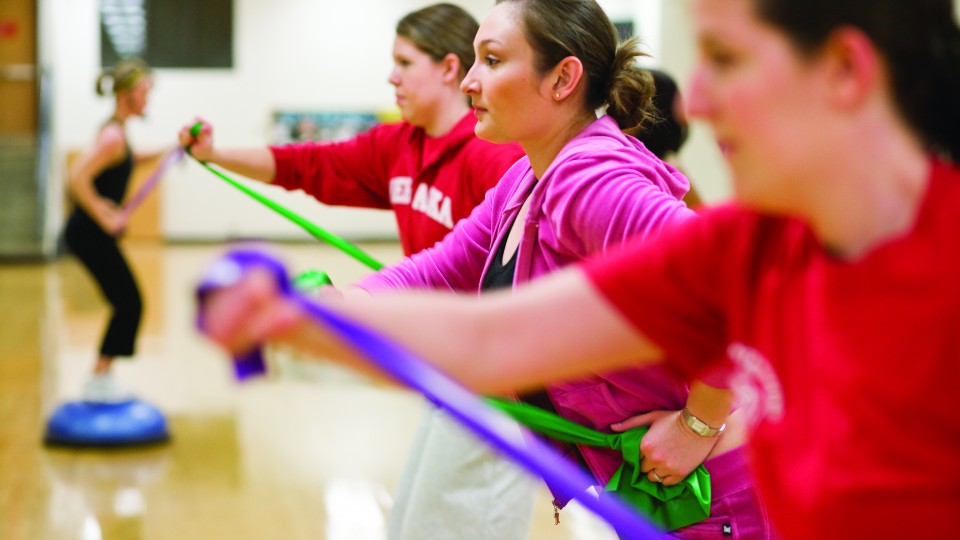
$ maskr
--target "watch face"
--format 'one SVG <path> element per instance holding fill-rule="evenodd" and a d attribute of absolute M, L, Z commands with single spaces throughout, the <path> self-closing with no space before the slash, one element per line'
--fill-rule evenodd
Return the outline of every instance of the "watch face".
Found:
<path fill-rule="evenodd" d="M 725 427 L 725 424 L 718 428 L 713 428 L 708 425 L 695 416 L 688 409 L 683 409 L 681 413 L 682 418 L 688 427 L 698 435 L 704 437 L 713 437 L 719 435 Z"/>
<path fill-rule="evenodd" d="M 704 436 L 709 432 L 709 428 L 704 424 L 700 421 L 692 417 L 689 424 L 692 429 L 699 435 Z"/>

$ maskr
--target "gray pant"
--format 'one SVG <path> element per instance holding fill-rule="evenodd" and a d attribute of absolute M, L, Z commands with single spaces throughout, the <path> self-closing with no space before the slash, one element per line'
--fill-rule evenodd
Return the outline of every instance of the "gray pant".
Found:
<path fill-rule="evenodd" d="M 487 445 L 445 413 L 428 403 L 422 417 L 404 470 L 400 478 L 394 504 L 388 520 L 388 540 L 525 540 L 529 537 L 533 508 L 539 483 L 515 464 L 494 454 Z"/>

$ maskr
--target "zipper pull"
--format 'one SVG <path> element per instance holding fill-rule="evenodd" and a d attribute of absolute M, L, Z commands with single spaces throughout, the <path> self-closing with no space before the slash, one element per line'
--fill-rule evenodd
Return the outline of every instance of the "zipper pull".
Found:
<path fill-rule="evenodd" d="M 561 508 L 557 503 L 555 500 L 552 502 L 554 509 L 554 515 L 555 525 L 559 525 L 560 521 L 560 512 Z"/>

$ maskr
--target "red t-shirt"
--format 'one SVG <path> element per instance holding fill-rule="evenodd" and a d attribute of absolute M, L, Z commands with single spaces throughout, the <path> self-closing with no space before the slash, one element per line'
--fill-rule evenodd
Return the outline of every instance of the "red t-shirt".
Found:
<path fill-rule="evenodd" d="M 740 368 L 734 386 L 757 422 L 750 441 L 752 465 L 758 484 L 778 529 L 786 538 L 943 538 L 958 535 L 954 520 L 960 511 L 960 406 L 960 320 L 960 169 L 936 162 L 918 221 L 909 233 L 850 263 L 839 260 L 826 251 L 804 224 L 794 220 L 762 215 L 731 206 L 716 209 L 662 238 L 589 263 L 585 271 L 605 297 L 639 329 L 666 351 L 673 366 L 689 377 L 725 354 Z"/>
<path fill-rule="evenodd" d="M 464 116 L 451 131 L 441 137 L 428 137 L 422 129 L 405 122 L 379 125 L 348 141 L 329 143 L 303 143 L 271 147 L 277 166 L 273 183 L 289 190 L 301 189 L 325 204 L 393 210 L 397 219 L 400 242 L 406 256 L 431 246 L 446 235 L 457 221 L 465 217 L 482 201 L 485 194 L 524 153 L 517 144 L 494 144 L 477 138 L 474 133 L 476 118 L 472 113 Z"/>

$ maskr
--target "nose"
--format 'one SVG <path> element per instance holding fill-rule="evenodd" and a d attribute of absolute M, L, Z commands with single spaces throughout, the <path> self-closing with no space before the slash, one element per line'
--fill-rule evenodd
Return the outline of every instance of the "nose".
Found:
<path fill-rule="evenodd" d="M 474 75 L 476 64 L 476 62 L 468 71 L 464 78 L 461 82 L 460 87 L 460 91 L 468 95 L 479 93 L 479 83 Z"/>
<path fill-rule="evenodd" d="M 400 76 L 400 70 L 398 66 L 394 65 L 393 69 L 392 69 L 388 78 L 389 83 L 394 86 L 399 86 L 401 81 Z"/>

